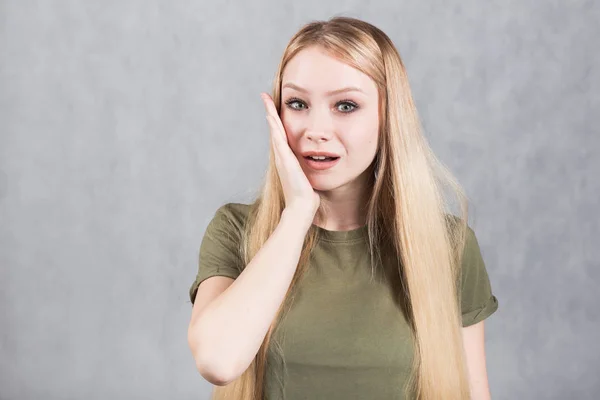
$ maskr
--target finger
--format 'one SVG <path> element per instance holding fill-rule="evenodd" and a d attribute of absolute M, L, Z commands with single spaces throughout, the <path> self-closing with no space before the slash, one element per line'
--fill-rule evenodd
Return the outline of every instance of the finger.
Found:
<path fill-rule="evenodd" d="M 271 142 L 273 146 L 275 152 L 278 157 L 279 155 L 279 151 L 281 151 L 281 147 L 282 145 L 281 140 L 282 140 L 277 131 L 278 129 L 274 122 L 273 117 L 267 114 L 266 118 L 268 122 L 270 131 Z"/>
<path fill-rule="evenodd" d="M 287 157 L 287 154 L 292 152 L 288 142 L 287 137 L 284 133 L 277 132 L 280 131 L 274 120 L 272 116 L 268 115 L 267 118 L 269 120 L 270 128 L 272 132 L 272 139 L 275 149 L 281 159 Z"/>
<path fill-rule="evenodd" d="M 261 96 L 261 97 L 265 106 L 267 113 L 274 116 L 277 115 L 277 111 L 273 101 L 270 95 L 262 91 Z"/>
<path fill-rule="evenodd" d="M 279 132 L 277 132 L 278 128 L 275 124 L 273 117 L 270 115 L 266 115 L 266 119 L 268 123 L 270 133 L 272 140 L 276 143 L 278 143 L 280 139 Z"/>
<path fill-rule="evenodd" d="M 271 139 L 271 152 L 273 156 L 273 158 L 277 167 L 280 165 L 280 159 L 274 143 L 273 139 Z"/>
<path fill-rule="evenodd" d="M 287 135 L 285 134 L 285 130 L 282 122 L 280 118 L 271 96 L 263 92 L 261 95 L 268 115 L 271 115 L 273 118 L 275 123 L 279 128 L 280 133 L 287 142 Z"/>

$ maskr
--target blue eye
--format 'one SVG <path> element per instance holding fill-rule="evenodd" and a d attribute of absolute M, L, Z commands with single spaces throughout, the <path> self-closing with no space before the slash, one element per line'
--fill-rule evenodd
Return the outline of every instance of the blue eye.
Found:
<path fill-rule="evenodd" d="M 293 98 L 289 100 L 285 103 L 285 104 L 290 108 L 294 110 L 299 110 L 299 109 L 291 105 L 296 103 L 301 104 L 305 104 L 298 99 Z"/>
<path fill-rule="evenodd" d="M 335 105 L 342 114 L 348 114 L 353 112 L 360 107 L 356 104 L 349 100 L 342 100 Z M 291 98 L 285 102 L 286 106 L 292 110 L 297 111 L 301 111 L 304 109 L 295 105 L 298 104 L 306 108 L 306 104 L 301 100 L 297 98 Z M 338 107 L 342 105 L 345 106 L 345 109 L 341 109 Z"/>
<path fill-rule="evenodd" d="M 352 109 L 345 111 L 341 111 L 344 113 L 349 113 L 354 111 L 358 106 L 352 102 L 348 101 L 342 101 L 337 104 L 338 105 L 348 105 L 353 108 Z"/>

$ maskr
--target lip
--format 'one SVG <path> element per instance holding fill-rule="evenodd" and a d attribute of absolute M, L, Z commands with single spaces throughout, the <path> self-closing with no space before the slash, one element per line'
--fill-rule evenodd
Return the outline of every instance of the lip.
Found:
<path fill-rule="evenodd" d="M 305 158 L 309 156 L 322 156 L 339 158 L 340 156 L 337 154 L 329 152 L 319 151 L 307 151 L 309 152 L 301 153 L 301 155 Z"/>
<path fill-rule="evenodd" d="M 305 157 L 303 159 L 305 164 L 310 168 L 314 170 L 326 170 L 331 168 L 335 166 L 340 160 L 340 158 L 337 158 L 333 160 L 329 161 L 315 161 L 309 158 Z"/>

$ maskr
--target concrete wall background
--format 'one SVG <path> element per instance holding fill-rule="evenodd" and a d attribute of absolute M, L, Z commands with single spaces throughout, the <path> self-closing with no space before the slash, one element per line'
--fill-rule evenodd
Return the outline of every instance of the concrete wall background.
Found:
<path fill-rule="evenodd" d="M 493 399 L 597 399 L 600 364 L 598 288 L 599 284 L 600 129 L 599 2 L 590 1 L 493 1 L 315 2 L 212 2 L 141 0 L 92 2 L 68 1 L 2 0 L 0 8 L 0 399 L 207 399 L 211 387 L 197 373 L 185 339 L 191 308 L 186 294 L 196 272 L 197 250 L 206 225 L 220 203 L 250 200 L 266 165 L 268 133 L 259 91 L 267 90 L 286 42 L 303 23 L 342 14 L 362 18 L 382 28 L 396 44 L 405 62 L 430 143 L 454 172 L 472 200 L 472 219 L 501 309 L 486 322 L 488 370 Z"/>

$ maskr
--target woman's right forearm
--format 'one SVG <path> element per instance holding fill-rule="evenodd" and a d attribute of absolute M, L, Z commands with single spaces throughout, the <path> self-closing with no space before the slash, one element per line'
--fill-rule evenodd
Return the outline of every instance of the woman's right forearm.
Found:
<path fill-rule="evenodd" d="M 279 224 L 269 238 L 234 282 L 222 293 L 206 306 L 191 328 L 192 334 L 197 346 L 196 362 L 205 370 L 226 381 L 231 381 L 243 373 L 255 357 L 273 320 L 278 309 L 284 299 L 297 267 L 306 234 L 312 223 L 312 217 L 308 217 L 309 213 L 293 210 L 288 208 L 282 214 Z"/>

